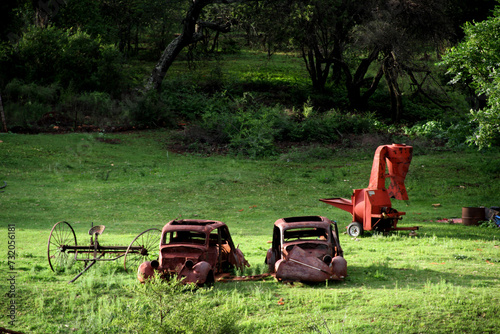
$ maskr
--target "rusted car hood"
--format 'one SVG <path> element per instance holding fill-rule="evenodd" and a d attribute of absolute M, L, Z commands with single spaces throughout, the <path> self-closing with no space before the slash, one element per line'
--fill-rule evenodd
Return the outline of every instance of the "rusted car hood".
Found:
<path fill-rule="evenodd" d="M 319 282 L 323 282 L 327 280 L 342 280 L 346 275 L 346 271 L 347 263 L 343 257 L 339 256 L 334 257 L 329 264 L 326 263 L 316 256 L 316 252 L 313 250 L 307 251 L 298 246 L 294 246 L 283 259 L 277 261 L 275 266 L 276 268 L 276 278 L 285 281 Z"/>

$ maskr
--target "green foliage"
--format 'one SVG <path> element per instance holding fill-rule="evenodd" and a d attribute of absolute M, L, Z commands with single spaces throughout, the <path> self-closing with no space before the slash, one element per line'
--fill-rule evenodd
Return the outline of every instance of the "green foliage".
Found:
<path fill-rule="evenodd" d="M 126 113 L 123 112 L 123 109 L 118 107 L 117 104 L 108 93 L 100 92 L 84 92 L 80 94 L 75 94 L 68 92 L 61 97 L 61 101 L 57 107 L 57 109 L 60 113 L 69 117 L 77 127 L 76 131 L 80 127 L 101 127 L 118 125 L 126 123 L 129 121 L 126 117 Z"/>
<path fill-rule="evenodd" d="M 335 110 L 324 113 L 317 113 L 310 102 L 305 103 L 302 109 L 287 111 L 280 105 L 270 107 L 261 104 L 250 94 L 244 94 L 240 98 L 230 97 L 225 93 L 206 99 L 206 105 L 199 121 L 194 121 L 186 128 L 183 141 L 192 147 L 194 143 L 207 143 L 210 147 L 217 146 L 226 146 L 231 153 L 256 158 L 276 155 L 278 153 L 277 142 L 296 142 L 330 144 L 338 142 L 345 133 L 361 134 L 366 133 L 372 133 L 378 130 L 379 126 L 373 114 L 369 113 L 365 115 L 345 114 Z"/>
<path fill-rule="evenodd" d="M 472 133 L 472 127 L 470 121 L 457 119 L 455 122 L 445 121 L 430 121 L 418 123 L 410 127 L 403 127 L 402 129 L 404 133 L 413 139 L 420 138 L 424 138 L 429 139 L 437 143 L 445 144 L 449 147 L 457 148 L 466 146 L 467 139 Z"/>
<path fill-rule="evenodd" d="M 26 84 L 16 78 L 6 85 L 3 98 L 8 101 L 15 101 L 14 103 L 5 103 L 5 112 L 7 124 L 12 127 L 19 126 L 25 128 L 30 127 L 44 115 L 52 110 L 52 105 L 58 100 L 60 92 L 60 87 L 55 84 L 48 86 L 43 86 L 32 83 Z"/>
<path fill-rule="evenodd" d="M 6 85 L 4 92 L 5 94 L 5 98 L 22 103 L 33 102 L 37 102 L 47 104 L 54 104 L 58 100 L 60 92 L 60 86 L 54 84 L 47 86 L 38 85 L 35 83 L 25 83 L 18 79 L 14 79 Z"/>
<path fill-rule="evenodd" d="M 144 317 L 144 321 L 148 324 L 148 331 L 160 328 L 162 333 L 175 333 L 198 334 L 211 333 L 215 334 L 220 333 L 235 333 L 239 329 L 236 325 L 237 318 L 235 313 L 230 311 L 224 304 L 224 301 L 210 289 L 197 289 L 194 284 L 184 285 L 174 278 L 169 280 L 163 279 L 157 274 L 144 284 L 138 285 L 134 285 L 131 290 L 132 293 L 139 296 L 141 302 L 150 310 L 148 315 Z"/>
<path fill-rule="evenodd" d="M 76 91 L 99 90 L 112 93 L 120 92 L 124 84 L 120 69 L 120 54 L 111 46 L 102 44 L 99 38 L 94 38 L 80 30 L 64 30 L 51 26 L 44 29 L 31 27 L 25 32 L 15 48 L 11 50 L 9 61 L 5 61 L 4 66 L 19 66 L 17 71 L 10 74 L 14 77 L 30 82 L 34 82 L 44 85 L 59 84 L 65 87 L 71 87 Z"/>
<path fill-rule="evenodd" d="M 221 42 L 221 52 L 224 54 L 239 54 L 241 51 L 241 47 L 239 43 L 239 42 L 234 39 L 230 38 L 224 38 Z"/>
<path fill-rule="evenodd" d="M 8 122 L 9 126 L 14 127 L 19 126 L 23 128 L 28 128 L 30 127 L 45 114 L 51 111 L 51 107 L 45 104 L 37 102 L 28 102 L 23 104 L 17 103 L 13 103 L 5 106 L 6 121 Z"/>
<path fill-rule="evenodd" d="M 499 228 L 499 227 L 493 220 L 490 220 L 486 221 L 478 222 L 480 227 L 483 228 Z"/>
<path fill-rule="evenodd" d="M 157 92 L 150 92 L 149 94 L 142 96 L 135 97 L 131 99 L 126 100 L 124 104 L 125 114 L 129 115 L 134 124 L 138 125 L 139 127 L 156 126 L 163 126 L 171 123 L 172 111 L 170 108 L 171 106 L 167 104 L 158 96 Z"/>
<path fill-rule="evenodd" d="M 500 57 L 500 7 L 496 7 L 492 17 L 484 21 L 476 23 L 469 23 L 464 26 L 465 40 L 451 48 L 445 56 L 440 64 L 448 69 L 448 73 L 452 76 L 451 84 L 460 82 L 468 84 L 475 90 L 478 95 L 483 95 L 487 97 L 487 107 L 480 110 L 471 111 L 471 119 L 478 124 L 473 135 L 469 136 L 469 141 L 481 148 L 500 143 L 500 75 L 499 71 Z"/>

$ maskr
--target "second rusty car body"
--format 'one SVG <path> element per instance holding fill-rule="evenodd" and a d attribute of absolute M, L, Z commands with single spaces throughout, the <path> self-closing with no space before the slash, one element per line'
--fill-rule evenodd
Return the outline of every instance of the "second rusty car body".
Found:
<path fill-rule="evenodd" d="M 138 270 L 138 279 L 142 282 L 154 275 L 155 271 L 159 272 L 164 278 L 175 277 L 185 283 L 194 283 L 201 285 L 214 283 L 217 277 L 225 273 L 231 272 L 235 268 L 242 270 L 245 266 L 249 266 L 241 251 L 235 247 L 226 224 L 220 221 L 195 219 L 186 219 L 182 220 L 172 220 L 163 227 L 159 247 L 159 261 L 148 261 L 141 264 Z"/>
<path fill-rule="evenodd" d="M 323 282 L 327 280 L 342 280 L 347 274 L 347 263 L 343 256 L 343 251 L 339 242 L 337 224 L 327 218 L 320 216 L 305 216 L 299 217 L 282 218 L 276 221 L 274 225 L 272 247 L 268 250 L 265 262 L 268 266 L 269 272 L 273 273 L 278 280 L 285 281 L 318 282 Z"/>

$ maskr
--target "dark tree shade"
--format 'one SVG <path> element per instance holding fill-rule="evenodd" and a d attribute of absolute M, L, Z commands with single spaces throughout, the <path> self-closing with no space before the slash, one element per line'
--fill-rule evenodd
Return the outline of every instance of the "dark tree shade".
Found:
<path fill-rule="evenodd" d="M 18 29 L 19 23 L 15 15 L 15 9 L 19 7 L 19 0 L 2 0 L 0 3 L 0 40 L 5 41 L 9 40 L 9 36 L 16 34 Z"/>
<path fill-rule="evenodd" d="M 450 3 L 449 13 L 450 17 L 453 21 L 453 26 L 454 24 L 456 38 L 459 40 L 464 37 L 462 26 L 467 22 L 479 22 L 485 20 L 491 15 L 492 11 L 499 2 L 498 0 L 452 0 Z"/>

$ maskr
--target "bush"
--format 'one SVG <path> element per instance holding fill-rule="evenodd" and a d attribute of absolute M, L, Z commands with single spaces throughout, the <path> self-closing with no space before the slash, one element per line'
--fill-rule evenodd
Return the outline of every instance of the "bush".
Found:
<path fill-rule="evenodd" d="M 76 94 L 68 93 L 58 107 L 61 114 L 65 114 L 67 117 L 71 118 L 76 126 L 93 126 L 104 127 L 126 122 L 123 116 L 122 111 L 116 104 L 108 93 L 100 92 L 86 92 L 81 94 Z"/>
<path fill-rule="evenodd" d="M 287 110 L 279 105 L 271 107 L 260 104 L 249 93 L 244 93 L 240 98 L 229 97 L 225 94 L 208 98 L 201 118 L 192 122 L 184 132 L 183 143 L 198 150 L 206 145 L 210 147 L 219 146 L 226 146 L 232 154 L 254 157 L 272 156 L 279 152 L 275 142 L 299 142 L 329 144 L 338 142 L 343 133 L 369 133 L 377 131 L 380 127 L 379 123 L 371 113 L 365 115 L 343 114 L 334 110 L 321 114 L 316 113 L 310 103 L 305 103 L 301 110 Z"/>
<path fill-rule="evenodd" d="M 14 79 L 6 85 L 5 90 L 5 96 L 6 100 L 15 101 L 21 104 L 31 102 L 31 103 L 36 102 L 46 104 L 52 104 L 56 103 L 59 97 L 60 93 L 60 89 L 59 85 L 55 84 L 47 86 L 38 85 L 34 83 L 27 84 L 22 81 L 18 79 Z"/>
<path fill-rule="evenodd" d="M 403 132 L 412 139 L 423 138 L 431 140 L 437 143 L 444 144 L 449 147 L 457 148 L 462 147 L 467 145 L 467 138 L 471 136 L 474 128 L 468 120 L 460 119 L 455 120 L 450 120 L 447 122 L 434 120 L 415 124 L 411 127 L 403 127 Z"/>
<path fill-rule="evenodd" d="M 43 29 L 32 26 L 28 28 L 13 50 L 12 59 L 13 66 L 16 66 L 17 70 L 16 77 L 31 82 L 35 82 L 44 85 L 52 84 L 57 81 L 57 77 L 60 69 L 58 65 L 63 50 L 63 46 L 67 43 L 67 34 L 63 31 L 52 26 Z"/>
<path fill-rule="evenodd" d="M 122 105 L 124 115 L 129 115 L 132 123 L 140 127 L 157 127 L 161 126 L 170 127 L 174 125 L 176 117 L 173 113 L 172 106 L 163 100 L 155 90 L 144 95 L 138 96 L 126 101 Z"/>
<path fill-rule="evenodd" d="M 25 129 L 30 128 L 45 114 L 51 111 L 51 107 L 45 104 L 37 102 L 29 102 L 23 104 L 19 103 L 14 103 L 6 104 L 4 109 L 5 109 L 6 122 L 10 128 L 21 127 Z"/>
<path fill-rule="evenodd" d="M 119 52 L 112 46 L 102 44 L 100 39 L 95 39 L 80 30 L 64 30 L 51 26 L 43 29 L 35 27 L 28 28 L 16 47 L 10 50 L 10 54 L 5 57 L 9 58 L 3 61 L 3 66 L 14 66 L 17 71 L 10 73 L 15 77 L 26 81 L 44 85 L 59 83 L 65 87 L 71 87 L 77 92 L 99 90 L 116 94 L 123 85 L 123 78 L 119 66 L 121 61 Z"/>
<path fill-rule="evenodd" d="M 43 86 L 32 83 L 26 84 L 16 78 L 6 85 L 5 90 L 4 101 L 6 120 L 9 127 L 14 127 L 18 126 L 24 128 L 32 127 L 42 116 L 52 110 L 52 105 L 56 103 L 60 94 L 60 87 L 54 84 L 49 86 Z"/>

